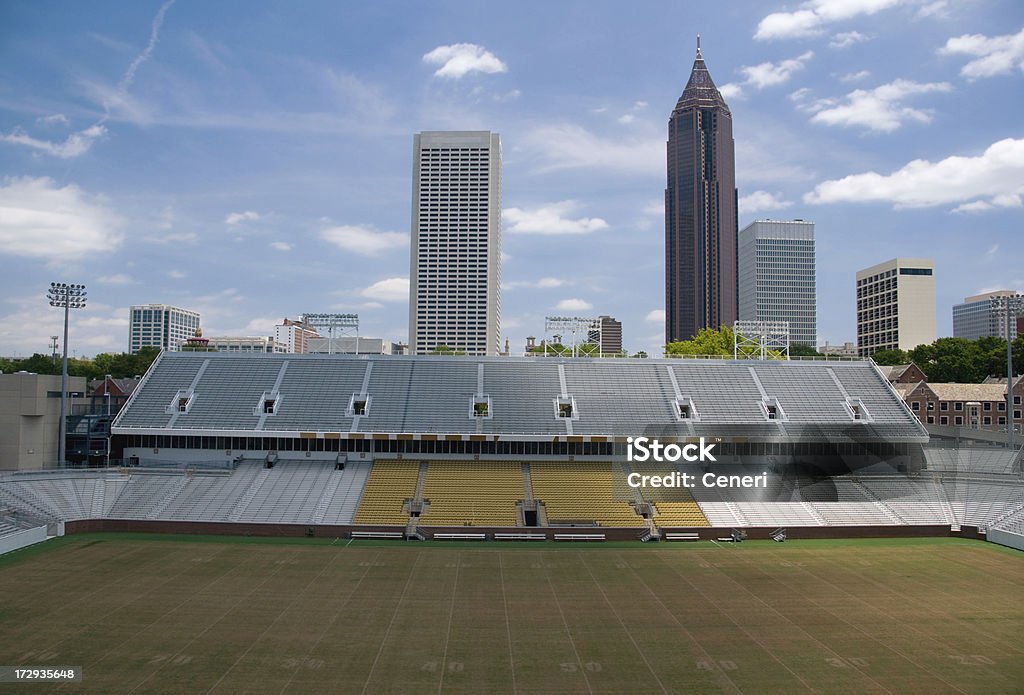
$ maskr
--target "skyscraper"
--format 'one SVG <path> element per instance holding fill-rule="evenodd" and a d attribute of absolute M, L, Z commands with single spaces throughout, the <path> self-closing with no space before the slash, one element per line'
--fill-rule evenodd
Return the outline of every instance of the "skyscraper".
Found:
<path fill-rule="evenodd" d="M 129 353 L 137 353 L 143 346 L 152 346 L 171 351 L 179 350 L 181 343 L 193 336 L 200 325 L 200 313 L 163 304 L 150 304 L 148 305 L 132 305 L 130 311 Z"/>
<path fill-rule="evenodd" d="M 740 320 L 769 321 L 784 321 L 789 323 L 791 343 L 816 347 L 816 302 L 815 223 L 802 220 L 785 221 L 773 220 L 757 220 L 740 230 L 738 242 L 738 282 L 739 288 L 738 313 Z"/>
<path fill-rule="evenodd" d="M 1010 340 L 1014 340 L 1018 334 L 1018 324 L 1024 316 L 1024 295 L 1011 290 L 1000 290 L 967 297 L 962 304 L 954 305 L 952 311 L 954 337 L 959 337 L 973 340 L 983 337 L 1007 337 L 1006 314 L 1008 307 L 1011 319 L 1009 323 Z"/>
<path fill-rule="evenodd" d="M 703 327 L 717 328 L 722 325 L 732 325 L 737 315 L 737 200 L 731 112 L 709 74 L 702 57 L 698 38 L 697 54 L 688 82 L 670 117 L 667 147 L 667 185 L 665 193 L 666 237 L 666 342 L 690 339 Z"/>
<path fill-rule="evenodd" d="M 501 158 L 499 134 L 486 131 L 452 131 L 448 132 L 422 132 L 414 136 L 413 187 L 411 244 L 409 345 L 413 354 L 424 354 L 443 346 L 472 355 L 497 355 L 500 349 Z"/>
<path fill-rule="evenodd" d="M 936 340 L 936 325 L 934 263 L 931 259 L 896 258 L 856 272 L 857 327 L 858 351 L 861 356 L 870 356 L 879 351 L 897 349 L 908 351 L 922 344 L 930 344 Z"/>

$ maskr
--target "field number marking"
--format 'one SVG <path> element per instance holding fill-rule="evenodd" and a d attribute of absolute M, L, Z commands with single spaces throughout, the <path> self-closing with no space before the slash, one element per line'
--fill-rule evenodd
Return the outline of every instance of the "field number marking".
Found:
<path fill-rule="evenodd" d="M 698 670 L 714 671 L 717 664 L 717 667 L 724 671 L 733 671 L 738 670 L 738 666 L 733 660 L 722 660 L 716 661 L 709 659 L 698 659 L 696 662 L 696 666 Z"/>
<path fill-rule="evenodd" d="M 57 652 L 50 650 L 41 651 L 35 650 L 26 653 L 18 660 L 22 662 L 33 661 L 41 661 L 39 662 L 51 661 L 58 656 Z"/>
<path fill-rule="evenodd" d="M 282 663 L 283 668 L 293 670 L 302 667 L 313 670 L 317 670 L 321 668 L 325 665 L 324 661 L 319 659 L 303 658 L 287 658 Z"/>
<path fill-rule="evenodd" d="M 451 661 L 453 662 L 447 662 L 447 670 L 452 673 L 463 672 L 465 667 L 464 662 Z M 436 661 L 425 662 L 420 668 L 420 671 L 425 672 L 430 672 L 432 673 L 438 671 L 439 667 L 439 663 Z"/>
<path fill-rule="evenodd" d="M 959 664 L 968 666 L 989 665 L 993 665 L 996 663 L 990 658 L 983 655 L 946 655 L 950 658 L 956 660 Z"/>
<path fill-rule="evenodd" d="M 571 673 L 579 672 L 579 664 L 572 662 L 565 662 L 560 664 L 560 668 L 562 672 Z M 583 663 L 583 668 L 587 671 L 593 673 L 601 672 L 603 669 L 602 665 L 598 662 L 592 662 Z"/>
<path fill-rule="evenodd" d="M 177 666 L 189 664 L 193 659 L 193 657 L 189 655 L 180 655 L 174 656 L 161 654 L 153 657 L 149 660 L 148 665 L 175 665 Z"/>
<path fill-rule="evenodd" d="M 844 658 L 834 657 L 832 658 L 825 658 L 825 662 L 836 668 L 861 667 L 867 667 L 868 663 L 866 659 L 855 657 L 850 657 Z"/>

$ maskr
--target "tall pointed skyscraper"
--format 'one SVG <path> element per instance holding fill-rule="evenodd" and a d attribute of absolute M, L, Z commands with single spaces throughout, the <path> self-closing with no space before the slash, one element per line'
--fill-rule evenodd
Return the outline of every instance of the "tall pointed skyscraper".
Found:
<path fill-rule="evenodd" d="M 670 117 L 667 147 L 667 187 L 665 193 L 666 237 L 666 342 L 691 339 L 702 327 L 719 328 L 722 324 L 731 326 L 737 317 L 737 194 L 735 184 L 735 163 L 731 113 L 705 66 L 698 35 L 696 58 L 687 84 Z"/>

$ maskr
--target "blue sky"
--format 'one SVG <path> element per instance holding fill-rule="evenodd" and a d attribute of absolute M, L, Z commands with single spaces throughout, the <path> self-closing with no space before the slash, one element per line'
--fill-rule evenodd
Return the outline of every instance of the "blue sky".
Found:
<path fill-rule="evenodd" d="M 267 335 L 281 318 L 307 312 L 356 311 L 364 334 L 406 340 L 412 134 L 425 129 L 488 129 L 501 133 L 504 163 L 502 332 L 519 351 L 527 335 L 542 336 L 544 315 L 616 315 L 623 323 L 626 348 L 658 352 L 662 343 L 665 149 L 667 119 L 688 77 L 699 32 L 707 65 L 733 112 L 741 227 L 757 218 L 802 218 L 817 222 L 819 342 L 855 340 L 854 271 L 895 256 L 935 258 L 939 335 L 951 334 L 951 306 L 970 293 L 1001 288 L 1024 290 L 1024 120 L 1024 6 L 1015 0 L 818 0 L 782 3 L 462 2 L 59 2 L 6 0 L 0 14 L 0 355 L 46 353 L 50 335 L 60 333 L 60 312 L 45 304 L 49 281 L 83 282 L 89 288 L 89 306 L 73 316 L 72 348 L 78 356 L 127 349 L 127 307 L 134 303 L 169 303 L 201 311 L 206 335 Z"/>

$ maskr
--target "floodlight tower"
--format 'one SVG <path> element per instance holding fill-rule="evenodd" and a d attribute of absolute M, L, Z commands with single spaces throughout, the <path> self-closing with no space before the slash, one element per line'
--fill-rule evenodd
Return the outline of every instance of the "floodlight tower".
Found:
<path fill-rule="evenodd" d="M 85 308 L 87 298 L 87 293 L 84 285 L 51 282 L 47 294 L 50 306 L 64 308 L 64 335 L 59 430 L 58 453 L 58 464 L 61 468 L 66 465 L 66 424 L 68 377 L 68 338 L 69 314 L 71 309 Z"/>
<path fill-rule="evenodd" d="M 359 318 L 357 314 L 311 313 L 304 313 L 301 318 L 301 322 L 314 328 L 328 331 L 328 354 L 334 354 L 334 341 L 336 329 L 341 332 L 355 330 L 355 354 L 359 355 Z"/>

